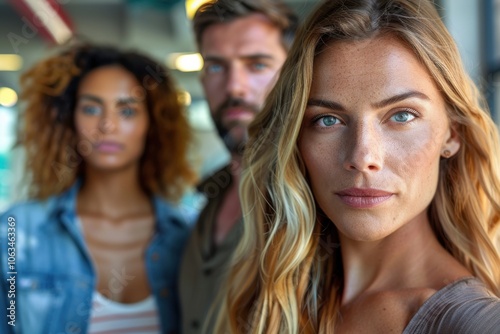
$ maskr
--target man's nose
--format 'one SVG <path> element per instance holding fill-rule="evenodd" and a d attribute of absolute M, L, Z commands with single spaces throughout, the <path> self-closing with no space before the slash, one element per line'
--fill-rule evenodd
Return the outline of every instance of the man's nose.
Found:
<path fill-rule="evenodd" d="M 239 65 L 235 65 L 230 68 L 228 72 L 227 83 L 227 93 L 231 96 L 236 98 L 240 98 L 244 99 L 248 92 L 248 79 L 249 81 L 248 75 L 243 66 Z"/>

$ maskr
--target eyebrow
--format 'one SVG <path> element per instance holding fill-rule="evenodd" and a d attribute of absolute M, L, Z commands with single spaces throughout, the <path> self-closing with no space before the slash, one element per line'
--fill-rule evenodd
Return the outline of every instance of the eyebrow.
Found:
<path fill-rule="evenodd" d="M 310 98 L 307 103 L 307 106 L 312 106 L 325 107 L 329 109 L 341 111 L 345 111 L 345 108 L 339 103 L 327 100 L 321 99 Z"/>
<path fill-rule="evenodd" d="M 404 93 L 398 94 L 378 102 L 372 104 L 372 107 L 378 109 L 397 103 L 410 98 L 417 98 L 428 101 L 431 99 L 428 96 L 420 92 L 416 91 L 409 91 Z M 346 109 L 342 104 L 333 101 L 321 99 L 311 98 L 308 101 L 307 106 L 313 106 L 326 107 L 326 108 L 338 111 L 345 111 Z"/>
<path fill-rule="evenodd" d="M 99 103 L 100 104 L 104 104 L 102 99 L 99 98 L 95 96 L 86 94 L 83 94 L 78 96 L 78 100 L 89 100 L 93 102 Z"/>
<path fill-rule="evenodd" d="M 135 104 L 140 102 L 136 99 L 131 97 L 128 97 L 124 98 L 119 98 L 116 103 L 118 105 L 122 105 Z"/>
<path fill-rule="evenodd" d="M 393 96 L 376 103 L 375 102 L 372 106 L 375 108 L 382 108 L 395 103 L 411 98 L 418 98 L 423 100 L 430 101 L 430 98 L 426 95 L 420 92 L 416 91 L 409 91 L 404 93 Z"/>
<path fill-rule="evenodd" d="M 102 105 L 104 104 L 104 101 L 100 98 L 96 96 L 87 94 L 83 94 L 79 96 L 78 95 L 78 99 L 89 100 L 98 103 Z M 116 102 L 116 105 L 125 105 L 138 103 L 140 102 L 136 99 L 131 97 L 127 97 L 123 98 L 119 98 Z"/>

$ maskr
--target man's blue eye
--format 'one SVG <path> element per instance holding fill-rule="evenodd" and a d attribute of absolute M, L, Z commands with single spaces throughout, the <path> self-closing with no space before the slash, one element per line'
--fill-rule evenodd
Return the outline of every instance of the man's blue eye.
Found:
<path fill-rule="evenodd" d="M 253 68 L 256 70 L 261 71 L 259 70 L 263 70 L 268 67 L 267 66 L 267 65 L 263 63 L 255 63 L 254 65 L 253 63 Z"/>
<path fill-rule="evenodd" d="M 206 66 L 206 72 L 211 74 L 218 73 L 222 72 L 223 68 L 222 65 L 218 64 L 210 64 Z"/>

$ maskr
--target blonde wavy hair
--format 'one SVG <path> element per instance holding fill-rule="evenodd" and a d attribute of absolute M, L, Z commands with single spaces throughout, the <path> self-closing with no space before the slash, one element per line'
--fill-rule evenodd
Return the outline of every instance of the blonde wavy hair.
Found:
<path fill-rule="evenodd" d="M 500 141 L 497 127 L 492 120 L 476 87 L 465 72 L 455 43 L 440 19 L 434 6 L 429 0 L 327 0 L 320 5 L 301 28 L 277 83 L 267 100 L 264 110 L 258 116 L 250 128 L 250 139 L 244 155 L 245 168 L 242 178 L 240 191 L 244 221 L 244 236 L 235 254 L 217 323 L 216 333 L 334 333 L 339 311 L 343 280 L 340 252 L 335 247 L 338 238 L 336 228 L 318 209 L 305 175 L 305 168 L 297 147 L 297 141 L 310 90 L 315 57 L 325 46 L 336 40 L 360 40 L 383 34 L 396 36 L 410 47 L 432 76 L 445 99 L 450 120 L 454 123 L 461 138 L 461 148 L 456 155 L 441 162 L 438 188 L 429 210 L 429 217 L 434 230 L 442 245 L 471 272 L 485 283 L 496 295 L 500 297 L 500 264 L 498 238 L 500 223 Z"/>
<path fill-rule="evenodd" d="M 140 181 L 145 191 L 150 194 L 157 194 L 174 201 L 180 198 L 185 188 L 196 182 L 196 175 L 187 158 L 187 153 L 192 134 L 183 106 L 180 102 L 178 92 L 173 80 L 165 67 L 145 55 L 131 51 L 123 51 L 107 46 L 84 44 L 77 44 L 37 63 L 21 77 L 21 98 L 26 104 L 20 119 L 17 144 L 26 148 L 26 158 L 25 171 L 30 176 L 29 197 L 37 199 L 43 199 L 60 193 L 68 188 L 83 175 L 85 161 L 78 151 L 78 145 L 85 145 L 84 141 L 78 139 L 75 131 L 74 116 L 77 89 L 82 79 L 91 71 L 102 66 L 120 65 L 134 76 L 139 84 L 132 93 L 145 100 L 150 120 L 145 149 L 140 162 Z"/>

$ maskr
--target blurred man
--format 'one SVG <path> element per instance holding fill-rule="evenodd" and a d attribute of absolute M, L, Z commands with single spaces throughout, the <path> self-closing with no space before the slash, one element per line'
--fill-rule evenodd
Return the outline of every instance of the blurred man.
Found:
<path fill-rule="evenodd" d="M 193 20 L 194 30 L 199 50 L 204 60 L 204 67 L 201 79 L 213 120 L 220 135 L 231 154 L 231 163 L 208 178 L 199 186 L 199 190 L 205 193 L 208 203 L 202 212 L 189 241 L 183 257 L 179 282 L 184 334 L 200 333 L 206 318 L 224 279 L 230 259 L 239 241 L 242 231 L 242 214 L 239 202 L 238 187 L 241 169 L 241 155 L 247 136 L 247 127 L 263 106 L 266 97 L 276 80 L 280 69 L 285 60 L 297 26 L 297 19 L 290 9 L 280 0 L 219 0 L 207 3 L 198 10 Z M 212 332 L 213 318 L 207 324 L 208 333 Z"/>

